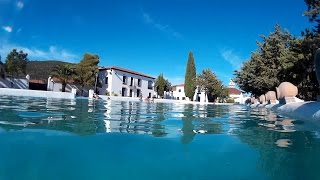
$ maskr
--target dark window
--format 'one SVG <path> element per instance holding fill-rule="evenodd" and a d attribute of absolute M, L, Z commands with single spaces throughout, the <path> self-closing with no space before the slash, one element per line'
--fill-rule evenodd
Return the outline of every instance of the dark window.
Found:
<path fill-rule="evenodd" d="M 137 89 L 137 97 L 140 97 L 141 91 L 140 89 Z"/>
<path fill-rule="evenodd" d="M 106 77 L 105 80 L 105 84 L 108 84 L 108 77 Z"/>
<path fill-rule="evenodd" d="M 141 79 L 138 79 L 138 87 L 141 87 Z"/>
<path fill-rule="evenodd" d="M 180 92 L 181 92 L 181 89 L 177 90 Z"/>
<path fill-rule="evenodd" d="M 182 96 L 182 100 L 185 100 L 187 98 L 183 97 Z"/>
<path fill-rule="evenodd" d="M 148 98 L 151 98 L 151 94 L 150 92 Z"/>
<path fill-rule="evenodd" d="M 152 90 L 154 88 L 152 86 L 153 82 L 152 81 L 148 81 L 148 89 Z"/>
<path fill-rule="evenodd" d="M 133 91 L 134 90 L 130 89 L 130 93 L 129 97 L 132 97 L 133 95 Z"/>
<path fill-rule="evenodd" d="M 134 81 L 133 77 L 129 78 L 131 79 L 130 84 L 130 86 L 133 86 L 133 81 Z"/>
<path fill-rule="evenodd" d="M 126 88 L 122 88 L 122 96 L 125 97 L 126 97 L 126 90 L 127 92 Z"/>
<path fill-rule="evenodd" d="M 123 84 L 127 84 L 127 77 L 125 76 L 123 76 Z"/>
<path fill-rule="evenodd" d="M 179 100 L 179 97 L 177 97 L 177 100 Z"/>

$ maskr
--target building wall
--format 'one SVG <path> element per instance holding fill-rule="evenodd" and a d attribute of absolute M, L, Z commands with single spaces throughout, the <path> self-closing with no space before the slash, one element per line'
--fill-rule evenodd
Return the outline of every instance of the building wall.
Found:
<path fill-rule="evenodd" d="M 49 80 L 51 79 L 48 79 L 47 90 L 47 91 L 60 92 L 61 92 L 62 88 L 62 84 L 58 82 L 53 82 Z M 71 89 L 76 89 L 77 92 L 76 93 L 77 96 L 81 96 L 81 91 L 82 87 L 79 85 L 71 84 L 67 84 L 66 87 L 66 92 L 70 92 L 73 90 Z M 84 87 L 83 89 L 82 96 L 88 96 L 90 87 Z"/>
<path fill-rule="evenodd" d="M 173 97 L 177 100 L 186 100 L 190 98 L 186 98 L 185 92 L 184 90 L 184 86 L 176 86 L 176 90 L 174 91 L 173 92 Z M 180 91 L 182 92 L 179 92 Z"/>
<path fill-rule="evenodd" d="M 149 96 L 149 92 L 152 98 L 153 95 L 154 97 L 154 92 L 153 88 L 154 84 L 154 79 L 141 76 L 117 70 L 111 69 L 113 70 L 101 70 L 99 73 L 99 80 L 102 85 L 102 87 L 99 91 L 100 96 L 101 95 L 106 95 L 108 91 L 110 95 L 113 96 L 115 95 L 122 96 L 122 88 L 126 88 L 126 90 L 125 97 L 129 97 L 130 93 L 130 89 L 132 89 L 132 97 L 138 97 L 137 94 L 137 89 L 140 89 L 143 97 L 145 98 Z M 127 83 L 123 85 L 123 76 L 127 76 Z M 148 89 L 148 81 L 152 81 L 152 89 Z M 141 79 L 141 87 L 138 87 L 138 79 Z M 133 78 L 133 86 L 130 86 L 131 78 L 132 76 Z M 107 76 L 108 78 L 108 84 L 105 83 L 106 79 Z"/>

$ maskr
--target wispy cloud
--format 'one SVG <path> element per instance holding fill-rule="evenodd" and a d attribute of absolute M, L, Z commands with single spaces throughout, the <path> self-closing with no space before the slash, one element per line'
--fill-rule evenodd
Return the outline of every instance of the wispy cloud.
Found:
<path fill-rule="evenodd" d="M 18 1 L 16 5 L 18 9 L 22 9 L 24 7 L 24 3 L 22 1 Z"/>
<path fill-rule="evenodd" d="M 13 30 L 14 29 L 10 26 L 2 26 L 2 28 L 3 30 L 9 32 L 10 34 Z"/>
<path fill-rule="evenodd" d="M 160 31 L 164 32 L 172 36 L 177 38 L 181 38 L 183 37 L 182 34 L 176 31 L 168 25 L 159 23 L 154 20 L 151 16 L 151 15 L 147 13 L 142 10 L 142 15 L 144 22 L 152 26 Z"/>
<path fill-rule="evenodd" d="M 79 59 L 78 55 L 72 53 L 64 49 L 59 48 L 56 46 L 51 46 L 46 50 L 30 47 L 26 47 L 13 44 L 6 43 L 2 45 L 0 45 L 0 55 L 1 53 L 2 57 L 6 57 L 8 53 L 10 53 L 12 50 L 13 49 L 21 50 L 28 54 L 29 59 L 42 60 L 61 60 L 71 62 L 75 62 Z"/>
<path fill-rule="evenodd" d="M 241 67 L 242 63 L 245 60 L 242 58 L 233 51 L 234 50 L 228 49 L 226 49 L 221 51 L 221 55 L 223 58 L 225 60 L 231 64 L 234 69 L 239 69 Z"/>

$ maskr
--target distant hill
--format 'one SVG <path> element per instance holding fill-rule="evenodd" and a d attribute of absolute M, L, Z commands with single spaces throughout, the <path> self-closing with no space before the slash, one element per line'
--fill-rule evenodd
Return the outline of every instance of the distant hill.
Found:
<path fill-rule="evenodd" d="M 30 75 L 30 79 L 35 80 L 43 80 L 47 81 L 47 80 L 50 75 L 50 74 L 52 71 L 57 65 L 64 64 L 74 65 L 74 64 L 61 61 L 57 61 L 51 60 L 49 61 L 29 61 L 26 68 L 26 72 Z"/>

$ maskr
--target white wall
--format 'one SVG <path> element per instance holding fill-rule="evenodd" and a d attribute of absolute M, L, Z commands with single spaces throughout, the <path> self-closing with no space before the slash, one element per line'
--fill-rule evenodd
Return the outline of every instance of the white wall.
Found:
<path fill-rule="evenodd" d="M 184 89 L 184 86 L 176 86 L 176 90 L 174 92 L 173 90 L 173 95 L 174 99 L 179 100 L 186 100 L 190 99 L 186 97 Z M 181 92 L 178 91 L 180 90 Z"/>
<path fill-rule="evenodd" d="M 62 84 L 57 82 L 53 82 L 48 79 L 47 91 L 61 92 L 62 88 Z M 68 84 L 66 86 L 66 92 L 70 92 L 73 90 L 71 89 L 76 89 L 78 97 L 79 96 L 81 95 L 81 87 L 80 85 Z M 83 92 L 82 96 L 88 96 L 90 87 L 86 87 L 86 85 L 83 90 Z"/>
<path fill-rule="evenodd" d="M 16 89 L 6 88 L 0 88 L 0 95 L 15 96 L 20 96 L 35 97 L 52 98 L 72 99 L 76 98 L 75 97 L 75 94 L 71 93 L 63 92 L 42 91 L 34 90 Z"/>
<path fill-rule="evenodd" d="M 27 79 L 13 79 L 12 82 L 13 82 L 13 86 L 12 88 L 17 89 L 29 89 L 29 84 Z M 10 78 L 6 78 L 4 79 L 0 78 L 0 88 L 11 88 L 11 83 L 11 79 Z"/>
<path fill-rule="evenodd" d="M 110 70 L 103 70 L 99 72 L 99 80 L 102 84 L 102 88 L 100 89 L 99 90 L 99 94 L 104 95 L 105 95 L 107 91 L 112 95 L 112 94 L 116 94 L 119 96 L 123 95 L 122 94 L 122 89 L 123 87 L 127 89 L 126 95 L 124 96 L 128 97 L 130 93 L 130 89 L 134 90 L 133 91 L 133 97 L 138 97 L 137 94 L 137 89 L 140 89 L 143 97 L 145 98 L 149 96 L 149 93 L 151 93 L 151 97 L 154 96 L 154 90 L 152 89 L 148 89 L 148 81 L 152 81 L 152 86 L 154 86 L 154 79 L 141 76 L 113 69 L 112 71 Z M 125 86 L 123 83 L 123 76 L 127 76 L 127 83 Z M 134 80 L 133 86 L 130 86 L 131 78 L 133 76 Z M 138 87 L 138 79 L 141 79 L 141 87 Z M 108 84 L 105 84 L 105 77 L 108 76 Z"/>

